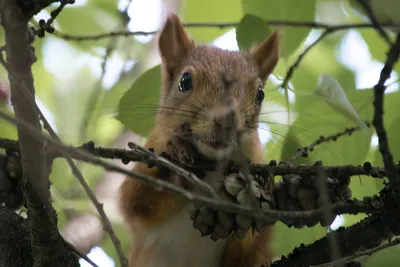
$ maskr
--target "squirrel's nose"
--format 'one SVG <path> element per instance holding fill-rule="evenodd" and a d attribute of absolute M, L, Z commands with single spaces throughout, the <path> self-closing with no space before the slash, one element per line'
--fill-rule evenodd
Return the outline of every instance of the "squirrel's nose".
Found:
<path fill-rule="evenodd" d="M 214 123 L 217 129 L 230 129 L 235 127 L 236 117 L 235 111 L 233 110 L 230 111 L 223 114 L 218 115 L 214 117 Z"/>
<path fill-rule="evenodd" d="M 220 104 L 211 111 L 211 114 L 214 120 L 214 123 L 217 130 L 236 128 L 237 111 L 238 103 L 232 98 L 231 98 L 223 104 Z"/>

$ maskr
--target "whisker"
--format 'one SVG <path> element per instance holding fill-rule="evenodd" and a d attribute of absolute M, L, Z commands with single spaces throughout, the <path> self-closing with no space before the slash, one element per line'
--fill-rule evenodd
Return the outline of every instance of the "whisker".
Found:
<path fill-rule="evenodd" d="M 313 136 L 315 135 L 311 133 L 308 129 L 309 128 L 304 128 L 302 127 L 289 124 L 285 124 L 277 122 L 267 121 L 258 121 L 258 123 L 260 123 L 271 124 L 285 127 L 290 128 L 301 130 L 305 132 L 309 133 Z"/>
<path fill-rule="evenodd" d="M 157 115 L 157 113 L 152 114 L 144 113 L 140 113 L 142 114 L 134 114 L 126 116 L 123 116 L 123 118 L 127 118 L 144 119 L 149 118 L 153 116 L 156 117 Z M 187 118 L 189 118 L 197 120 L 198 119 L 197 117 L 192 115 L 193 114 L 188 114 L 175 112 L 174 115 L 175 116 L 179 116 Z M 163 113 L 170 114 L 161 110 L 161 111 L 157 112 L 159 113 Z"/>

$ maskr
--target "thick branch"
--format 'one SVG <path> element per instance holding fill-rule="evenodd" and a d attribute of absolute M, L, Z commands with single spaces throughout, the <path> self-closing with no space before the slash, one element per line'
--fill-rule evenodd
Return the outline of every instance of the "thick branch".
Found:
<path fill-rule="evenodd" d="M 16 2 L 21 9 L 27 19 L 28 19 L 38 13 L 43 9 L 53 3 L 58 2 L 58 0 L 17 0 Z"/>
<path fill-rule="evenodd" d="M 382 213 L 373 215 L 352 226 L 345 228 L 343 227 L 336 231 L 338 241 L 341 254 L 344 257 L 350 256 L 359 251 L 360 248 L 369 249 L 377 247 L 385 240 L 400 234 L 400 214 L 397 210 L 396 205 L 392 200 L 393 199 L 390 190 L 384 189 L 381 195 L 386 197 L 385 209 Z M 284 257 L 279 261 L 275 262 L 271 267 L 292 267 L 290 266 L 307 267 L 326 263 L 332 261 L 330 258 L 330 252 L 327 248 L 329 243 L 329 234 L 309 245 L 302 245 L 294 250 L 288 257 Z"/>
<path fill-rule="evenodd" d="M 379 81 L 374 87 L 374 92 L 375 98 L 373 103 L 375 108 L 373 121 L 379 141 L 379 149 L 382 155 L 385 168 L 390 182 L 392 187 L 395 191 L 400 197 L 400 180 L 398 172 L 393 160 L 393 157 L 390 151 L 386 131 L 384 127 L 384 121 L 383 117 L 384 111 L 383 109 L 384 105 L 384 93 L 386 88 L 385 83 L 390 76 L 392 72 L 394 65 L 398 59 L 400 54 L 400 33 L 399 33 L 396 40 L 395 44 L 391 48 L 388 54 L 387 60 L 381 72 Z M 397 195 L 394 197 L 398 197 Z"/>
<path fill-rule="evenodd" d="M 22 188 L 26 202 L 27 209 L 31 232 L 31 242 L 32 252 L 34 256 L 34 266 L 54 266 L 54 262 L 61 266 L 78 266 L 78 261 L 63 245 L 57 227 L 57 221 L 55 212 L 51 204 L 49 189 L 50 185 L 48 180 L 49 168 L 46 161 L 44 144 L 43 140 L 37 139 L 33 139 L 28 131 L 22 127 L 17 126 L 23 173 Z M 5 31 L 8 74 L 11 90 L 11 99 L 14 109 L 16 117 L 24 121 L 29 121 L 34 129 L 40 132 L 41 128 L 37 112 L 31 104 L 34 100 L 34 92 L 33 79 L 31 67 L 34 61 L 34 54 L 30 45 L 31 39 L 28 29 L 28 21 L 17 5 L 15 1 L 11 0 L 5 0 L 0 2 L 1 21 Z"/>

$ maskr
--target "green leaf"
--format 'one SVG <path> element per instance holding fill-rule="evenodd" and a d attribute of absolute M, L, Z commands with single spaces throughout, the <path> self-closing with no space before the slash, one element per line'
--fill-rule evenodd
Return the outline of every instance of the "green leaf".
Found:
<path fill-rule="evenodd" d="M 343 34 L 338 33 L 323 41 L 313 48 L 310 51 L 303 59 L 298 67 L 297 67 L 291 80 L 295 89 L 296 97 L 296 101 L 294 107 L 296 111 L 301 112 L 314 102 L 314 97 L 308 97 L 307 95 L 312 94 L 319 77 L 323 73 L 329 73 L 341 82 L 342 87 L 346 92 L 355 90 L 355 76 L 353 72 L 343 65 L 338 62 L 336 56 L 332 51 L 336 50 L 342 39 Z"/>
<path fill-rule="evenodd" d="M 93 4 L 97 6 L 103 10 L 107 12 L 112 12 L 116 15 L 120 15 L 118 9 L 118 0 L 94 0 L 96 1 L 91 1 L 91 4 Z"/>
<path fill-rule="evenodd" d="M 389 142 L 389 148 L 393 156 L 393 158 L 394 162 L 399 162 L 400 160 L 400 137 L 399 139 L 400 133 L 400 116 L 398 116 L 391 124 L 387 129 Z"/>
<path fill-rule="evenodd" d="M 236 36 L 238 45 L 241 50 L 247 50 L 253 45 L 261 43 L 271 32 L 268 27 L 265 21 L 259 17 L 250 14 L 246 14 L 241 20 L 236 29 Z"/>
<path fill-rule="evenodd" d="M 380 36 L 376 31 L 375 29 L 371 28 L 372 29 L 359 31 L 365 42 L 367 43 L 369 51 L 374 58 L 379 61 L 385 61 L 387 57 L 388 48 L 386 43 Z"/>
<path fill-rule="evenodd" d="M 118 106 L 122 96 L 129 90 L 132 85 L 139 75 L 138 65 L 135 65 L 132 70 L 128 72 L 123 74 L 117 83 L 111 88 L 104 93 L 104 97 L 100 100 L 96 109 L 91 112 L 95 112 L 93 116 L 94 131 L 87 131 L 91 134 L 88 137 L 96 143 L 101 143 L 108 142 L 114 140 L 119 135 L 121 130 L 124 128 L 120 121 L 116 120 L 115 117 L 118 113 Z"/>
<path fill-rule="evenodd" d="M 119 112 L 116 118 L 128 128 L 140 135 L 147 136 L 154 124 L 159 101 L 159 93 L 161 85 L 161 69 L 159 64 L 144 73 L 136 80 L 132 86 L 124 95 L 121 99 L 118 108 Z"/>
<path fill-rule="evenodd" d="M 397 116 L 390 124 L 390 126 L 386 128 L 389 147 L 391 153 L 393 157 L 394 162 L 396 163 L 400 161 L 400 138 L 399 140 L 400 132 L 400 116 Z M 377 162 L 377 165 L 383 166 L 383 164 L 382 155 L 378 148 L 376 151 L 376 157 L 375 161 Z"/>
<path fill-rule="evenodd" d="M 360 176 L 358 177 L 352 177 L 350 183 L 350 187 L 352 191 L 352 197 L 356 199 L 362 199 L 367 196 L 371 196 L 379 193 L 379 191 L 383 188 L 384 184 L 383 185 L 384 179 L 374 179 L 368 176 Z M 342 215 L 345 219 L 344 226 L 350 226 L 354 224 L 368 216 L 364 213 L 360 213 L 356 215 Z"/>
<path fill-rule="evenodd" d="M 302 147 L 307 146 L 316 140 L 321 136 L 327 136 L 343 132 L 345 128 L 354 126 L 353 122 L 334 111 L 326 102 L 315 96 L 314 98 L 308 97 L 315 100 L 308 107 L 299 113 L 297 118 L 290 128 L 288 135 L 285 139 L 285 145 L 281 155 L 283 160 L 290 158 L 296 149 Z M 350 136 L 346 135 L 339 138 L 334 142 L 327 142 L 319 145 L 313 151 L 309 153 L 309 161 L 322 160 L 324 164 L 361 164 L 364 160 L 369 149 L 372 132 L 357 131 Z M 357 111 L 360 117 L 364 120 L 372 118 L 372 90 L 361 90 L 359 91 L 348 92 L 348 96 L 350 101 Z M 293 145 L 294 140 L 298 146 Z"/>
<path fill-rule="evenodd" d="M 94 83 L 97 79 L 89 65 L 84 65 L 81 67 L 76 69 L 72 68 L 69 71 L 68 79 L 64 79 L 61 85 L 59 85 L 59 91 L 53 94 L 53 104 L 51 110 L 56 119 L 56 126 L 60 138 L 66 142 L 72 144 L 77 144 L 81 145 L 82 140 L 80 137 L 80 133 L 79 128 L 81 127 L 83 116 L 84 115 L 88 98 L 91 92 L 86 88 L 92 88 Z M 63 93 L 63 89 L 68 89 L 67 93 Z"/>
<path fill-rule="evenodd" d="M 368 3 L 373 11 L 374 15 L 380 23 L 390 23 L 394 21 L 400 21 L 400 8 L 398 0 L 371 0 L 366 2 Z M 365 9 L 360 3 L 359 0 L 349 0 L 350 5 L 352 6 L 360 17 L 366 21 L 369 21 L 368 14 Z"/>
<path fill-rule="evenodd" d="M 380 266 L 389 267 L 397 267 L 400 261 L 399 246 L 394 246 L 385 249 L 373 254 L 365 260 L 365 267 L 382 267 Z"/>
<path fill-rule="evenodd" d="M 56 21 L 59 25 L 60 30 L 67 33 L 72 34 L 79 34 L 86 35 L 98 33 L 102 33 L 106 31 L 110 31 L 115 29 L 119 22 L 118 18 L 116 13 L 112 14 L 107 10 L 100 8 L 91 2 L 84 6 L 77 8 L 71 7 L 67 7 L 57 16 Z"/>
<path fill-rule="evenodd" d="M 293 249 L 301 244 L 308 244 L 312 243 L 316 240 L 323 237 L 327 233 L 327 229 L 318 225 L 308 228 L 299 229 L 293 228 L 289 228 L 285 225 L 280 222 L 274 225 L 274 241 L 272 244 L 273 250 L 276 255 L 286 255 L 290 253 Z"/>
<path fill-rule="evenodd" d="M 323 97 L 331 107 L 339 113 L 343 115 L 353 121 L 361 127 L 367 127 L 365 123 L 361 120 L 356 111 L 349 101 L 343 89 L 338 81 L 328 74 L 324 73 L 319 77 L 318 81 L 317 86 L 314 91 L 315 94 Z"/>
<path fill-rule="evenodd" d="M 396 163 L 400 160 L 400 151 L 399 147 L 400 141 L 398 140 L 399 132 L 399 125 L 400 117 L 398 112 L 398 108 L 400 101 L 400 91 L 391 93 L 385 94 L 384 109 L 384 126 L 387 132 L 387 137 L 389 141 L 389 147 Z M 382 155 L 377 147 L 375 152 L 375 156 L 373 162 L 374 165 L 383 167 Z"/>
<path fill-rule="evenodd" d="M 297 0 L 242 0 L 242 4 L 243 12 L 247 14 L 252 14 L 267 20 L 300 21 L 313 21 L 315 16 L 316 4 L 316 0 L 299 1 Z M 302 43 L 310 32 L 310 28 L 288 27 L 282 28 L 282 40 L 283 44 L 282 51 L 282 57 L 288 58 Z"/>
<path fill-rule="evenodd" d="M 242 8 L 244 13 L 248 14 L 252 14 L 258 17 L 260 17 L 264 19 L 268 19 L 269 13 L 268 15 L 266 11 L 271 7 L 270 1 L 268 0 L 242 0 Z"/>
<path fill-rule="evenodd" d="M 220 0 L 216 1 L 212 0 L 191 0 L 184 2 L 183 13 L 183 18 L 186 23 L 194 22 L 199 23 L 213 23 L 217 24 L 223 22 L 232 22 L 240 20 L 242 16 L 240 5 L 240 0 Z M 234 27 L 231 27 L 219 28 L 215 27 L 211 28 L 209 27 L 205 28 L 197 27 L 189 27 L 186 29 L 196 41 L 208 43 Z"/>
<path fill-rule="evenodd" d="M 134 83 L 140 74 L 139 65 L 135 65 L 132 69 L 122 75 L 118 81 L 113 86 L 113 87 L 106 91 L 105 95 L 103 100 L 99 106 L 99 109 L 103 112 L 116 112 L 113 108 L 117 108 L 122 96 L 125 94 Z"/>
<path fill-rule="evenodd" d="M 11 139 L 17 139 L 17 133 L 16 126 L 0 118 L 0 138 Z M 0 111 L 12 116 L 14 115 L 12 111 L 11 112 L 11 107 L 9 108 L 6 106 L 2 106 L 0 103 Z"/>

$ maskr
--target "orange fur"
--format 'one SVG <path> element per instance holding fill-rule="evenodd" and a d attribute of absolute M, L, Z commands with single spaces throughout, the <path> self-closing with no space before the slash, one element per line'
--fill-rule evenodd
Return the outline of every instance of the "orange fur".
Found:
<path fill-rule="evenodd" d="M 230 237 L 225 250 L 222 263 L 222 267 L 251 267 L 264 265 L 271 260 L 271 253 L 269 243 L 271 238 L 272 228 L 268 227 L 259 232 L 254 232 L 250 229 L 242 240 L 234 236 Z M 263 151 L 259 141 L 258 140 L 258 134 L 253 137 L 252 155 L 251 160 L 254 163 L 262 163 L 264 160 Z"/>
<path fill-rule="evenodd" d="M 188 140 L 204 155 L 214 160 L 232 158 L 238 148 L 232 136 L 237 136 L 235 131 L 239 130 L 246 133 L 241 149 L 245 157 L 257 163 L 263 162 L 264 158 L 257 131 L 257 120 L 261 108 L 255 101 L 259 86 L 263 85 L 279 60 L 279 32 L 275 32 L 265 41 L 252 49 L 249 53 L 243 52 L 228 51 L 205 45 L 195 45 L 186 33 L 182 24 L 176 15 L 170 14 L 160 35 L 159 46 L 162 62 L 162 82 L 160 106 L 155 127 L 147 139 L 146 148 L 155 148 L 155 153 L 172 152 L 167 144 L 181 137 L 179 130 L 183 122 L 189 123 L 192 135 Z M 217 267 L 253 266 L 264 264 L 271 258 L 268 244 L 271 232 L 270 228 L 253 235 L 250 230 L 242 240 L 232 236 L 227 240 L 212 244 L 207 237 L 201 238 L 199 234 L 190 224 L 186 210 L 189 204 L 181 197 L 160 189 L 156 189 L 134 179 L 126 179 L 120 189 L 121 196 L 120 205 L 122 213 L 133 235 L 134 244 L 130 262 L 131 267 L 162 267 L 170 266 L 179 267 L 187 265 Z M 177 89 L 183 73 L 190 73 L 194 89 L 183 93 Z M 133 167 L 136 171 L 160 178 L 158 168 L 149 168 L 144 164 L 138 163 Z M 208 254 L 204 256 L 198 248 L 209 249 Z M 175 224 L 181 228 L 172 234 L 171 229 Z M 213 145 L 218 142 L 224 144 L 220 149 Z M 184 231 L 187 236 L 181 236 L 178 231 Z M 172 176 L 167 179 L 172 182 L 176 177 Z M 230 119 L 234 124 L 230 122 L 224 122 L 223 119 Z M 182 154 L 187 151 L 177 151 Z"/>
<path fill-rule="evenodd" d="M 126 179 L 122 184 L 120 189 L 121 199 L 121 207 L 125 218 L 128 223 L 139 218 L 144 224 L 150 228 L 166 220 L 169 216 L 182 210 L 185 202 L 183 198 L 172 193 L 166 190 L 158 189 L 136 179 Z M 148 148 L 156 148 L 156 153 L 164 152 L 163 146 L 157 144 L 166 142 L 161 138 L 151 138 L 158 135 L 154 131 L 150 135 L 145 147 Z M 146 164 L 138 162 L 134 166 L 134 171 L 147 174 L 155 177 L 159 177 L 158 173 L 159 171 L 157 167 L 149 168 Z"/>

